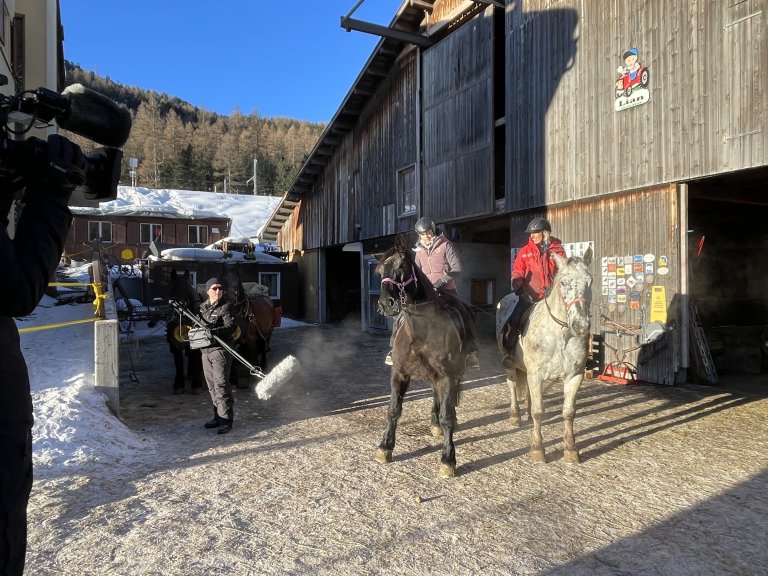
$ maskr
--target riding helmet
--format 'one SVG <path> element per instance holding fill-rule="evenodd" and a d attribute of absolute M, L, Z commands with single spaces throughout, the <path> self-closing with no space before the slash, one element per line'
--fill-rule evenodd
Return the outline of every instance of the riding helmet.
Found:
<path fill-rule="evenodd" d="M 430 230 L 434 233 L 435 231 L 435 224 L 430 218 L 425 216 L 421 218 L 416 222 L 415 227 L 415 231 L 420 234 Z"/>
<path fill-rule="evenodd" d="M 537 217 L 530 221 L 525 231 L 526 234 L 530 234 L 536 232 L 544 230 L 551 233 L 551 225 L 548 220 L 542 217 Z"/>

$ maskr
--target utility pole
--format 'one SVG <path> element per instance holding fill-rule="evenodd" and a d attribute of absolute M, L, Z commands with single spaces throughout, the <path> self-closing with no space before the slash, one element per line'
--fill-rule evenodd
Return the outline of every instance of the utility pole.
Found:
<path fill-rule="evenodd" d="M 258 193 L 258 189 L 257 166 L 257 162 L 258 164 L 257 158 L 254 157 L 253 164 L 253 176 L 246 181 L 246 183 L 253 181 L 253 194 L 255 197 Z"/>

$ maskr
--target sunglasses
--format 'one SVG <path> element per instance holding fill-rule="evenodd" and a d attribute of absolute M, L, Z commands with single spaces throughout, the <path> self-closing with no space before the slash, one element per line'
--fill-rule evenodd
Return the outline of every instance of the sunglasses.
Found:
<path fill-rule="evenodd" d="M 221 286 L 213 286 L 209 289 L 211 290 L 218 291 L 222 291 L 225 289 Z"/>

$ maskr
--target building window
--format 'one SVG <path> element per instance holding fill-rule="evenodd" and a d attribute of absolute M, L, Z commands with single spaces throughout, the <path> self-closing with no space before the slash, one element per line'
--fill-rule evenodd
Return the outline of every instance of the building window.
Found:
<path fill-rule="evenodd" d="M 415 214 L 416 210 L 416 175 L 415 166 L 412 166 L 398 171 L 397 179 L 398 185 L 398 197 L 399 211 L 401 216 Z"/>
<path fill-rule="evenodd" d="M 140 223 L 140 243 L 148 244 L 152 241 L 157 243 L 162 242 L 162 224 L 156 224 Z"/>
<path fill-rule="evenodd" d="M 208 244 L 208 226 L 202 226 L 192 225 L 188 227 L 188 244 Z"/>
<path fill-rule="evenodd" d="M 493 305 L 495 304 L 494 285 L 494 279 L 473 279 L 471 280 L 470 293 L 470 303 L 474 306 L 478 306 L 479 307 Z"/>
<path fill-rule="evenodd" d="M 277 272 L 260 272 L 258 278 L 258 283 L 268 288 L 268 293 L 271 298 L 280 298 L 280 274 Z"/>
<path fill-rule="evenodd" d="M 104 242 L 112 242 L 112 222 L 96 221 L 88 221 L 88 240 L 91 241 L 100 240 Z"/>

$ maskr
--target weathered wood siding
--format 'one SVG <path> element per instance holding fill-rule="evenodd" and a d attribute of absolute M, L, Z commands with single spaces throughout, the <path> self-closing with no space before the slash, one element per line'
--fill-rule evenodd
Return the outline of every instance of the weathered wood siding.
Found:
<path fill-rule="evenodd" d="M 493 48 L 493 29 L 492 8 L 488 8 L 434 46 L 424 52 L 423 61 L 424 129 L 423 214 L 429 215 L 434 221 L 443 222 L 474 215 L 487 214 L 493 212 L 493 98 L 492 94 Z"/>
<path fill-rule="evenodd" d="M 341 137 L 341 141 L 310 192 L 303 200 L 297 216 L 296 228 L 301 230 L 304 249 L 331 246 L 366 238 L 381 236 L 411 229 L 416 215 L 401 219 L 397 213 L 397 171 L 417 162 L 417 96 L 416 83 L 417 65 L 416 50 L 411 50 L 404 54 L 371 99 L 353 129 Z M 386 206 L 394 206 L 390 211 L 385 210 Z"/>
<path fill-rule="evenodd" d="M 768 164 L 768 98 L 765 71 L 768 66 L 768 44 L 765 29 L 768 0 L 674 2 L 667 0 L 636 2 L 608 0 L 532 0 L 514 3 L 507 13 L 507 209 L 516 210 L 700 177 Z M 637 47 L 641 63 L 650 71 L 650 100 L 643 105 L 616 112 L 614 86 L 624 51 Z"/>

